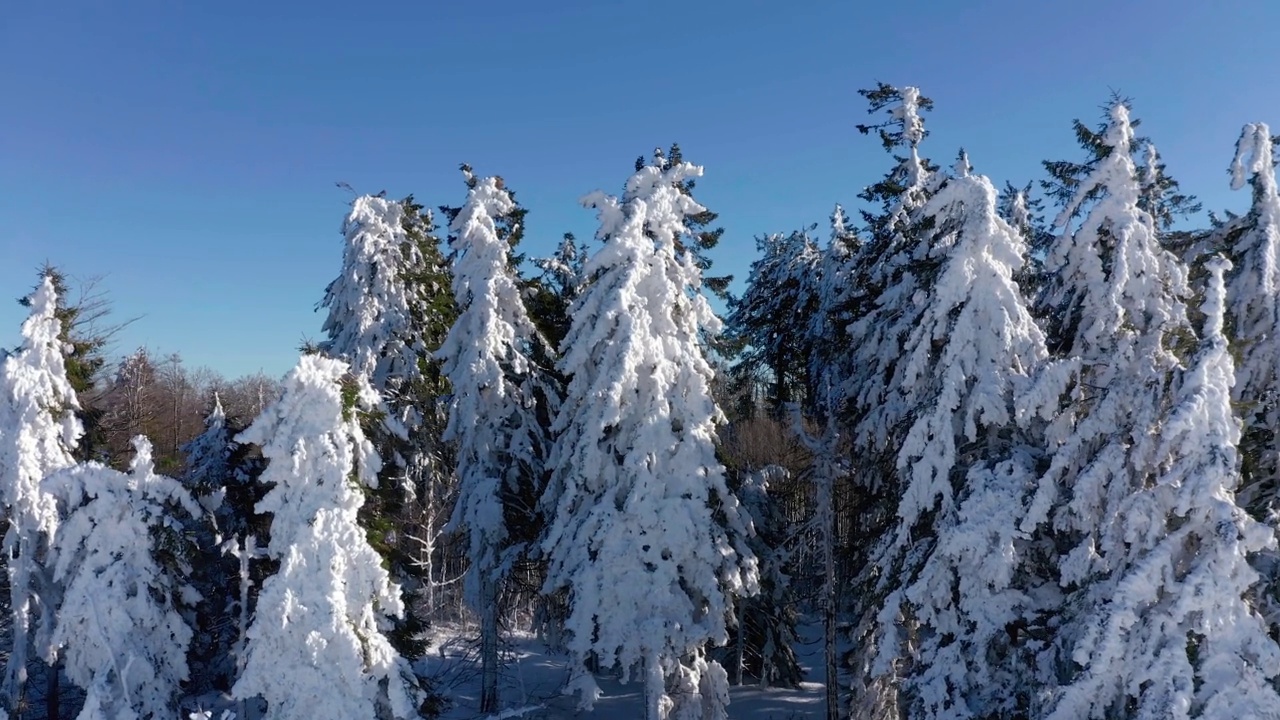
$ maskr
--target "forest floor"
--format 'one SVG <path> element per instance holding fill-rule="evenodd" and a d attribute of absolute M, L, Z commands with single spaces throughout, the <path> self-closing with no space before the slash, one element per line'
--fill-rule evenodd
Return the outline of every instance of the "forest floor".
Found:
<path fill-rule="evenodd" d="M 552 720 L 556 719 L 605 720 L 643 717 L 640 682 L 623 684 L 610 674 L 596 676 L 602 695 L 591 712 L 577 712 L 577 697 L 560 694 L 569 674 L 566 655 L 549 651 L 543 642 L 529 634 L 509 637 L 506 649 L 507 662 L 500 679 L 501 706 L 506 709 L 494 715 L 478 713 L 480 674 L 475 652 L 476 638 L 466 629 L 441 630 L 424 661 L 426 674 L 432 678 L 434 689 L 449 699 L 451 705 L 442 716 L 443 720 L 467 720 L 520 718 L 524 720 Z M 797 689 L 763 688 L 753 685 L 733 686 L 728 714 L 734 720 L 794 720 L 823 717 L 825 682 L 821 625 L 807 621 L 798 628 L 800 639 L 796 652 L 806 674 L 805 682 Z"/>

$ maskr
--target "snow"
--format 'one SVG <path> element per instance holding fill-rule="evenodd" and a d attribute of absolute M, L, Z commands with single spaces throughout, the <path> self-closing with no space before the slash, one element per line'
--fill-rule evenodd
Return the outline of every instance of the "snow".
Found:
<path fill-rule="evenodd" d="M 434 639 L 431 650 L 422 662 L 424 674 L 432 680 L 434 686 L 447 688 L 452 705 L 442 716 L 442 720 L 473 720 L 480 718 L 519 717 L 531 720 L 558 720 L 564 718 L 583 720 L 606 720 L 642 717 L 644 710 L 643 692 L 611 673 L 594 674 L 592 680 L 602 693 L 591 711 L 579 710 L 572 695 L 563 692 L 574 673 L 571 656 L 550 649 L 535 636 L 518 632 L 511 635 L 504 644 L 504 662 L 500 686 L 503 711 L 490 715 L 476 714 L 480 688 L 480 678 L 470 659 L 472 651 L 465 638 L 468 632 L 465 628 L 441 627 Z M 805 618 L 798 627 L 797 657 L 806 677 L 797 688 L 764 687 L 751 684 L 729 686 L 729 718 L 741 719 L 819 718 L 823 716 L 824 685 L 822 627 L 819 618 Z"/>

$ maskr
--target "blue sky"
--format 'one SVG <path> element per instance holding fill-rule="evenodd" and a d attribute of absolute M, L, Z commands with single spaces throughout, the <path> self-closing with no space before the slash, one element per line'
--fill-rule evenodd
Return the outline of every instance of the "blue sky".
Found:
<path fill-rule="evenodd" d="M 594 218 L 576 202 L 591 189 L 619 190 L 637 155 L 678 140 L 690 160 L 707 166 L 697 197 L 720 215 L 727 232 L 715 268 L 745 277 L 758 234 L 824 221 L 836 201 L 855 206 L 858 190 L 883 174 L 892 163 L 875 142 L 853 130 L 867 115 L 856 89 L 883 82 L 917 85 L 936 102 L 926 152 L 947 164 L 963 144 L 977 169 L 998 182 L 1039 180 L 1041 160 L 1078 158 L 1068 123 L 1076 116 L 1093 121 L 1113 87 L 1128 95 L 1175 176 L 1210 208 L 1247 208 L 1247 193 L 1230 193 L 1225 172 L 1242 123 L 1260 120 L 1280 124 L 1280 92 L 1270 40 L 1280 18 L 1280 3 L 1260 1 L 891 2 L 819 1 L 479 2 L 134 2 L 9 3 L 0 19 L 0 295 L 17 298 L 33 285 L 36 267 L 49 260 L 78 276 L 102 276 L 119 318 L 140 317 L 119 337 L 118 354 L 142 345 L 233 376 L 261 369 L 275 376 L 293 365 L 300 340 L 317 336 L 322 317 L 312 310 L 341 260 L 340 222 L 350 198 L 333 183 L 455 205 L 466 191 L 456 167 L 465 160 L 483 174 L 502 174 L 530 211 L 527 250 L 547 253 L 566 230 L 590 237 Z M 0 307 L 0 344 L 15 345 L 23 310 L 7 300 Z"/>

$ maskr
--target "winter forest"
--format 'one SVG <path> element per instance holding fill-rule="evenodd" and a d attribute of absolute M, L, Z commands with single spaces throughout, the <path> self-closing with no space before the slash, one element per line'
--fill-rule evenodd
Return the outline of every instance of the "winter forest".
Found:
<path fill-rule="evenodd" d="M 320 334 L 285 377 L 222 378 L 140 351 L 113 357 L 110 299 L 50 266 L 38 272 L 19 343 L 0 355 L 0 491 L 6 523 L 2 702 L 11 718 L 333 719 L 642 717 L 651 720 L 749 718 L 959 719 L 1280 718 L 1280 201 L 1270 128 L 1250 123 L 1221 155 L 1241 207 L 1191 226 L 1200 204 L 1173 179 L 1126 97 L 1112 96 L 1101 116 L 1074 122 L 1079 151 L 1020 184 L 979 175 L 962 149 L 930 147 L 926 119 L 934 103 L 914 87 L 882 85 L 863 91 L 869 115 L 856 130 L 884 148 L 884 169 L 865 171 L 859 209 L 787 233 L 762 235 L 740 295 L 715 270 L 717 215 L 696 199 L 703 172 L 674 145 L 640 157 L 618 192 L 594 191 L 581 202 L 599 221 L 594 239 L 566 236 L 552 257 L 524 255 L 525 211 L 503 179 L 462 166 L 457 198 L 355 196 L 333 245 L 336 278 L 316 292 Z"/>

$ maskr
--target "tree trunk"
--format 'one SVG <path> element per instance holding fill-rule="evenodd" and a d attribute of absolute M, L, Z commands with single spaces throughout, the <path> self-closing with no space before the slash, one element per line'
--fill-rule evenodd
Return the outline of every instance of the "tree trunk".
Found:
<path fill-rule="evenodd" d="M 660 663 L 656 654 L 648 654 L 644 661 L 645 685 L 644 691 L 645 709 L 645 720 L 663 720 L 663 706 L 666 699 L 665 677 Z"/>
<path fill-rule="evenodd" d="M 47 674 L 46 711 L 47 720 L 58 720 L 60 715 L 59 681 L 61 662 L 60 652 L 55 651 Z"/>
<path fill-rule="evenodd" d="M 834 403 L 830 401 L 830 391 L 828 388 L 828 404 L 824 431 L 819 439 L 805 433 L 798 410 L 794 412 L 793 424 L 796 435 L 815 456 L 816 471 L 814 479 L 824 576 L 820 597 L 824 623 L 826 720 L 839 720 L 839 703 L 836 635 L 837 606 L 835 548 L 837 539 L 836 534 L 835 482 L 841 471 L 838 457 L 839 435 Z"/>
<path fill-rule="evenodd" d="M 824 619 L 826 720 L 839 720 L 838 698 L 836 632 L 837 609 L 836 603 L 835 552 L 835 510 L 834 506 L 835 452 L 835 420 L 828 419 L 829 426 L 825 440 L 820 496 L 824 507 L 822 520 L 824 576 L 823 601 Z"/>
<path fill-rule="evenodd" d="M 738 598 L 738 621 L 736 651 L 736 661 L 735 684 L 739 685 L 743 685 L 743 680 L 745 660 L 745 639 L 746 631 L 745 624 L 747 613 L 747 607 L 750 601 L 744 598 Z"/>
<path fill-rule="evenodd" d="M 498 655 L 497 586 L 489 569 L 484 568 L 480 579 L 482 683 L 480 709 L 482 713 L 495 713 L 498 708 L 498 689 L 499 659 Z"/>
<path fill-rule="evenodd" d="M 426 473 L 419 458 L 416 470 L 419 476 L 418 491 L 425 494 L 425 504 L 423 522 L 422 565 L 425 577 L 424 587 L 426 595 L 426 607 L 433 613 L 438 611 L 435 593 L 435 577 L 433 564 L 435 539 L 435 485 L 425 478 Z"/>
<path fill-rule="evenodd" d="M 256 536 L 250 535 L 242 540 L 242 545 L 237 554 L 239 562 L 239 601 L 235 657 L 237 670 L 236 681 L 242 676 L 247 663 L 247 631 L 249 623 L 249 599 L 252 581 L 250 561 L 257 555 Z M 247 718 L 247 700 L 242 698 L 237 705 L 239 718 Z"/>

